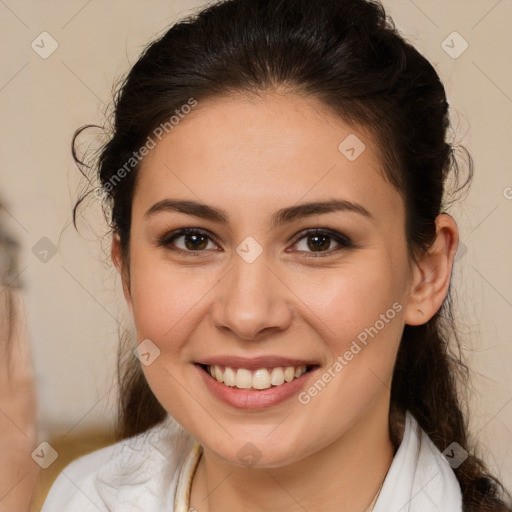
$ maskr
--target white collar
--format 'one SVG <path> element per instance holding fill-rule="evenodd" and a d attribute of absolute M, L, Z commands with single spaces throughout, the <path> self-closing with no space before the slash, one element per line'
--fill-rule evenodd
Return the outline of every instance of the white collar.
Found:
<path fill-rule="evenodd" d="M 408 410 L 406 413 L 404 435 L 388 472 L 373 512 L 462 512 L 462 496 L 459 483 L 450 465 L 428 436 L 420 427 L 413 415 Z"/>
<path fill-rule="evenodd" d="M 173 512 L 173 504 L 179 468 L 196 441 L 168 414 L 165 420 L 152 428 L 138 435 L 115 444 L 110 462 L 97 473 L 94 484 L 99 495 L 111 512 Z"/>
<path fill-rule="evenodd" d="M 199 459 L 200 450 L 195 446 L 195 442 L 169 415 L 165 421 L 142 434 L 115 445 L 110 462 L 96 474 L 95 486 L 99 495 L 112 512 L 187 512 L 174 507 L 175 499 L 188 501 L 188 496 L 180 493 L 188 493 L 190 480 Z M 419 426 L 413 415 L 407 412 L 403 437 L 389 469 L 375 506 L 372 512 L 462 512 L 462 500 L 460 487 L 453 471 L 442 454 Z M 180 473 L 183 484 L 178 487 Z"/>

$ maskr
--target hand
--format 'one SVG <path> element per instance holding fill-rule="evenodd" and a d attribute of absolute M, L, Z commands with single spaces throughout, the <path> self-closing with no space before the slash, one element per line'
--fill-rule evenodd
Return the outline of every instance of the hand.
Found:
<path fill-rule="evenodd" d="M 35 381 L 26 326 L 24 305 L 20 289 L 0 286 L 0 512 L 28 512 L 37 477 L 40 468 L 30 456 L 37 443 L 36 423 L 37 411 Z"/>

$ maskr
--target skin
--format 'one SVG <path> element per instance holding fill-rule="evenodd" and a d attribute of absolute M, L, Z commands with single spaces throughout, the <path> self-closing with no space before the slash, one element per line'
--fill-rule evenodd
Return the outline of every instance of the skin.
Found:
<path fill-rule="evenodd" d="M 36 427 L 37 399 L 33 366 L 26 327 L 25 309 L 21 292 L 16 289 L 10 289 L 17 313 L 13 337 L 10 341 L 11 347 L 11 357 L 9 361 L 5 355 L 7 339 L 3 336 L 0 342 L 0 349 L 2 356 L 0 360 L 0 451 L 1 455 L 0 472 L 0 512 L 28 512 L 35 487 L 40 468 L 32 459 L 31 454 L 37 443 Z M 6 318 L 8 314 L 6 290 L 0 298 L 0 318 Z"/>
<path fill-rule="evenodd" d="M 447 293 L 458 240 L 457 225 L 447 214 L 437 216 L 437 238 L 430 250 L 418 263 L 409 260 L 406 243 L 404 199 L 384 177 L 379 148 L 368 131 L 340 120 L 314 99 L 272 91 L 257 97 L 234 95 L 202 101 L 147 155 L 139 174 L 133 202 L 129 268 L 122 260 L 118 235 L 113 236 L 112 258 L 122 278 L 124 295 L 135 325 L 139 343 L 148 337 L 162 352 L 150 366 L 142 366 L 149 384 L 161 404 L 205 448 L 192 484 L 191 506 L 201 512 L 255 510 L 364 511 L 381 485 L 395 452 L 388 431 L 390 391 L 394 363 L 404 325 L 422 325 L 436 313 Z M 192 363 L 213 355 L 278 355 L 318 361 L 321 375 L 349 348 L 353 340 L 397 302 L 403 307 L 307 406 L 294 397 L 268 409 L 253 411 L 236 409 L 212 397 Z M 355 212 L 341 211 L 300 218 L 273 229 L 269 220 L 276 210 L 300 203 L 342 198 L 360 204 L 370 212 L 372 219 Z M 226 210 L 228 225 L 175 212 L 161 212 L 145 220 L 144 214 L 154 203 L 167 198 L 197 201 Z M 185 226 L 207 230 L 218 242 L 207 238 L 199 255 L 180 254 L 157 244 L 161 236 Z M 326 228 L 350 237 L 355 247 L 345 248 L 329 237 L 324 248 L 316 251 L 309 237 L 295 236 L 310 228 Z M 367 147 L 355 161 L 349 161 L 337 148 L 349 134 L 355 134 Z M 253 263 L 247 263 L 235 250 L 248 235 L 254 238 L 264 251 Z M 242 464 L 236 454 L 248 441 L 257 447 L 261 456 L 253 467 Z M 190 251 L 194 244 L 182 237 L 174 241 L 174 247 Z"/>

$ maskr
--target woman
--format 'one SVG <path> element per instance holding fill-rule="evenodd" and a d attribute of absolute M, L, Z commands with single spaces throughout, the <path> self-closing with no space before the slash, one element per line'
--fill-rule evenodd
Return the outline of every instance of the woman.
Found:
<path fill-rule="evenodd" d="M 452 347 L 449 285 L 459 237 L 455 221 L 445 212 L 444 185 L 451 169 L 457 175 L 454 150 L 447 141 L 448 109 L 444 89 L 431 65 L 397 33 L 379 5 L 362 0 L 230 0 L 216 4 L 172 27 L 162 38 L 152 43 L 133 67 L 116 96 L 114 130 L 99 159 L 100 188 L 93 192 L 111 208 L 112 259 L 121 276 L 125 298 L 136 328 L 137 342 L 128 340 L 120 357 L 119 443 L 76 460 L 62 472 L 49 493 L 42 511 L 168 511 L 273 510 L 414 512 L 509 510 L 497 479 L 491 476 L 467 439 L 467 422 L 455 388 L 464 368 Z"/>

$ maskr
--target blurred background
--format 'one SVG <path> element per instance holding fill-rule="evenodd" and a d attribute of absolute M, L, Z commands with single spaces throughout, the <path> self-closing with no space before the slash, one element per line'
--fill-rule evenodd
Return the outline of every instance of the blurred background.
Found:
<path fill-rule="evenodd" d="M 71 209 L 84 181 L 72 159 L 70 148 L 73 131 L 86 123 L 105 124 L 105 113 L 111 104 L 113 83 L 127 72 L 145 46 L 180 18 L 207 4 L 198 0 L 137 1 L 61 0 L 0 0 L 0 39 L 3 61 L 0 71 L 0 105 L 2 116 L 0 139 L 0 196 L 6 227 L 21 245 L 17 277 L 22 280 L 28 330 L 27 335 L 32 354 L 38 397 L 38 442 L 49 442 L 58 455 L 54 462 L 40 473 L 34 510 L 38 510 L 50 483 L 70 459 L 111 442 L 116 399 L 115 364 L 119 329 L 132 328 L 115 270 L 109 260 L 109 243 L 99 201 L 91 201 L 79 217 L 80 234 L 71 225 Z M 512 489 L 512 338 L 512 274 L 510 267 L 512 244 L 512 155 L 510 151 L 512 107 L 512 1 L 502 0 L 382 0 L 402 34 L 433 63 L 445 85 L 452 110 L 453 139 L 467 147 L 475 161 L 475 178 L 465 201 L 448 209 L 459 225 L 461 242 L 453 277 L 454 298 L 466 357 L 473 370 L 471 433 L 480 441 L 483 455 L 494 472 Z M 102 138 L 83 136 L 82 150 L 98 148 Z"/>

